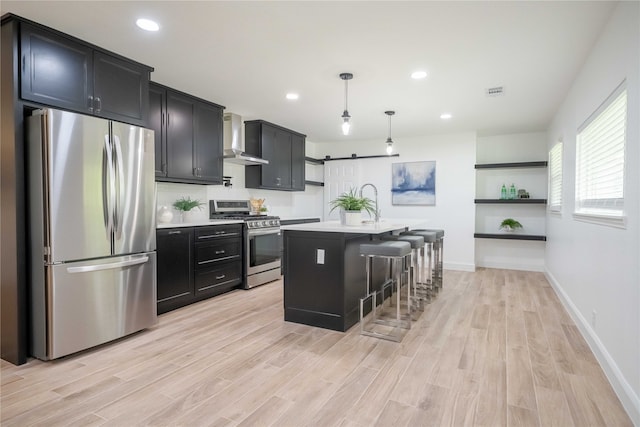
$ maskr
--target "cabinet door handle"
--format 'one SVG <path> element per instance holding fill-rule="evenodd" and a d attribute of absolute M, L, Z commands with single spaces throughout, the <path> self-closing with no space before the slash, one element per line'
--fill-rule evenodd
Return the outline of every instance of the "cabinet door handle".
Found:
<path fill-rule="evenodd" d="M 180 234 L 183 232 L 181 231 L 177 230 L 179 231 L 171 231 L 167 234 L 173 235 L 174 234 Z"/>
<path fill-rule="evenodd" d="M 22 72 L 25 73 L 26 71 L 26 54 L 23 54 L 22 57 Z"/>
<path fill-rule="evenodd" d="M 219 275 L 221 276 L 216 276 L 216 280 L 220 280 L 225 278 L 227 276 L 225 275 Z"/>
<path fill-rule="evenodd" d="M 88 98 L 88 111 L 91 113 L 93 113 L 94 110 L 93 105 L 93 96 L 89 95 Z"/>
<path fill-rule="evenodd" d="M 95 97 L 95 100 L 97 104 L 97 108 L 95 110 L 96 113 L 100 113 L 101 109 L 101 98 L 99 97 Z"/>
<path fill-rule="evenodd" d="M 197 173 L 198 168 L 193 168 L 193 175 L 197 177 L 198 175 L 198 171 Z"/>
<path fill-rule="evenodd" d="M 161 126 L 164 126 L 165 124 L 165 113 L 161 113 Z"/>
<path fill-rule="evenodd" d="M 217 250 L 219 251 L 215 251 L 215 253 L 216 255 L 223 254 L 227 251 L 223 250 Z"/>
<path fill-rule="evenodd" d="M 167 127 L 170 126 L 170 113 L 166 113 L 166 125 Z"/>

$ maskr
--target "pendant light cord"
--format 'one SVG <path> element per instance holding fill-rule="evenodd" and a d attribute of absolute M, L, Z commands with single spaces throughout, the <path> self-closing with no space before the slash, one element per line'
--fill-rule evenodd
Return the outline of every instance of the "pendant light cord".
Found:
<path fill-rule="evenodd" d="M 345 111 L 348 111 L 348 80 L 346 79 L 344 80 L 345 84 Z"/>

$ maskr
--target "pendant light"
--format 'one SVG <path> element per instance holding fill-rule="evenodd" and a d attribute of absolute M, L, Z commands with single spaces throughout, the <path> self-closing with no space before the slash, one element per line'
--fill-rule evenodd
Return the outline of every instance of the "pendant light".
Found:
<path fill-rule="evenodd" d="M 389 119 L 389 135 L 386 141 L 387 146 L 386 149 L 386 153 L 391 156 L 393 149 L 393 142 L 391 136 L 391 116 L 395 114 L 395 111 L 385 111 L 385 114 L 388 115 Z"/>
<path fill-rule="evenodd" d="M 348 111 L 348 80 L 353 79 L 353 74 L 349 73 L 342 73 L 338 76 L 345 82 L 345 106 L 344 111 L 341 117 L 343 118 L 342 130 L 344 135 L 348 135 L 350 128 L 350 123 L 349 121 L 351 117 Z"/>

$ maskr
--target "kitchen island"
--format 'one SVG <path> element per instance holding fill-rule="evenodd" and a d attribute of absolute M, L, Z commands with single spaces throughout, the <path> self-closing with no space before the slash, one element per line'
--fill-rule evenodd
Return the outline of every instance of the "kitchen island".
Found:
<path fill-rule="evenodd" d="M 283 265 L 284 283 L 284 313 L 285 320 L 344 332 L 359 321 L 359 299 L 366 294 L 365 258 L 360 256 L 359 251 L 360 244 L 379 239 L 381 235 L 398 233 L 405 230 L 426 225 L 424 220 L 407 219 L 409 220 L 383 220 L 377 224 L 367 222 L 359 226 L 343 226 L 337 221 L 331 221 L 282 226 L 284 249 Z M 376 259 L 373 266 L 374 281 L 384 280 L 386 271 L 384 262 Z"/>

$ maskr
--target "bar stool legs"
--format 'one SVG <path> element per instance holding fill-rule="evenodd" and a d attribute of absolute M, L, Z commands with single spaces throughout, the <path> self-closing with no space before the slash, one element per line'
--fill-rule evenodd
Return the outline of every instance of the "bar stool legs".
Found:
<path fill-rule="evenodd" d="M 360 248 L 361 255 L 366 257 L 366 267 L 367 295 L 360 299 L 360 312 L 361 334 L 399 342 L 406 331 L 411 328 L 411 284 L 409 278 L 410 270 L 405 268 L 407 257 L 412 255 L 410 243 L 397 241 L 389 241 L 380 243 L 362 244 Z M 390 279 L 378 284 L 379 291 L 373 287 L 373 260 L 376 258 L 386 259 L 391 267 Z M 385 292 L 387 288 L 391 288 L 390 302 L 394 301 L 389 310 L 385 309 Z M 365 303 L 371 299 L 371 311 L 369 319 L 365 317 Z M 403 288 L 407 289 L 407 298 L 405 305 L 402 300 Z M 378 301 L 379 296 L 382 300 Z"/>

